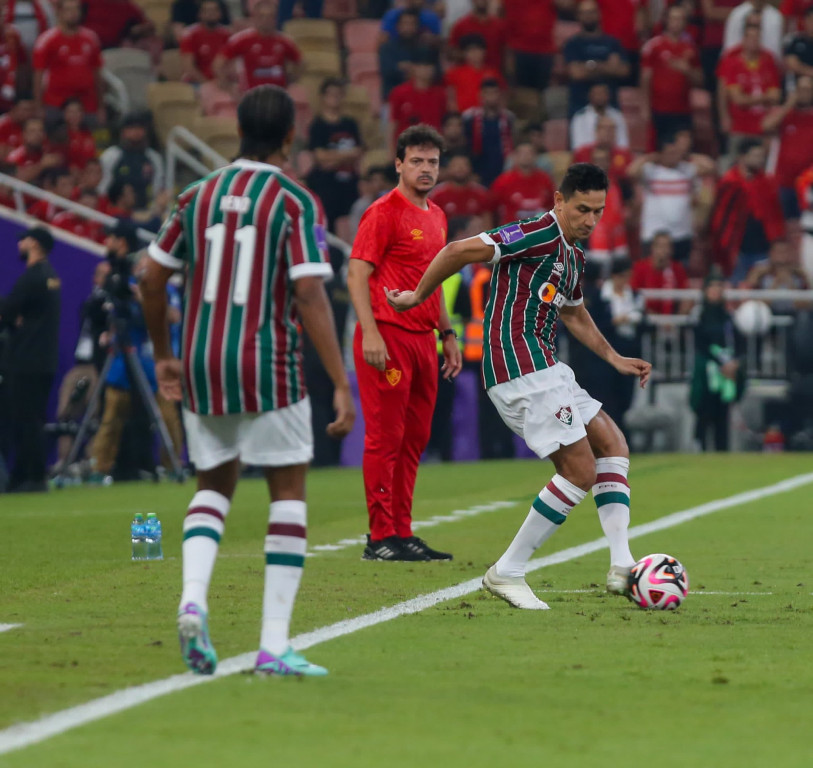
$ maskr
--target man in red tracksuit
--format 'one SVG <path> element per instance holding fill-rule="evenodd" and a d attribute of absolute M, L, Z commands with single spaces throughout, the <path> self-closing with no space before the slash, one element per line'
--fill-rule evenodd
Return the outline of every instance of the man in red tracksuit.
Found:
<path fill-rule="evenodd" d="M 350 260 L 348 286 L 358 321 L 354 341 L 354 357 L 366 430 L 363 470 L 370 529 L 364 560 L 452 560 L 452 555 L 431 549 L 422 539 L 412 535 L 412 500 L 420 457 L 428 442 L 437 392 L 437 373 L 436 329 L 442 340 L 445 378 L 456 377 L 462 366 L 462 356 L 439 290 L 414 313 L 399 315 L 387 304 L 384 289 L 393 286 L 415 287 L 434 256 L 446 244 L 447 226 L 444 212 L 426 197 L 437 182 L 443 139 L 432 127 L 418 124 L 402 132 L 397 143 L 395 168 L 400 177 L 398 187 L 372 204 L 361 219 Z"/>

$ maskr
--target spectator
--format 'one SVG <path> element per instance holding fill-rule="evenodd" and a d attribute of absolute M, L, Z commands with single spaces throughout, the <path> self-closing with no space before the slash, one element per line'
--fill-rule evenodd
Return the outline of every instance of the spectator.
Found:
<path fill-rule="evenodd" d="M 647 0 L 598 0 L 598 5 L 601 13 L 603 33 L 620 41 L 625 57 L 630 67 L 629 81 L 623 84 L 637 85 L 639 81 L 639 68 L 641 41 L 647 39 L 650 26 L 649 10 Z"/>
<path fill-rule="evenodd" d="M 529 122 L 525 127 L 520 136 L 520 141 L 530 143 L 534 148 L 537 160 L 537 168 L 552 176 L 554 172 L 554 166 L 550 157 L 547 152 L 544 127 L 542 123 L 534 122 Z M 504 170 L 511 170 L 513 166 L 513 155 L 509 155 L 506 159 Z"/>
<path fill-rule="evenodd" d="M 17 95 L 17 85 L 20 65 L 26 61 L 26 54 L 19 32 L 0 15 L 0 112 L 6 112 L 12 108 L 16 101 Z"/>
<path fill-rule="evenodd" d="M 608 114 L 597 118 L 595 130 L 595 142 L 583 145 L 573 153 L 573 163 L 588 162 L 593 162 L 593 154 L 595 149 L 602 149 L 609 153 L 610 158 L 607 172 L 613 182 L 620 184 L 626 180 L 628 168 L 634 157 L 631 151 L 627 148 L 618 146 L 616 142 L 617 128 L 616 123 Z"/>
<path fill-rule="evenodd" d="M 629 175 L 640 182 L 643 194 L 641 217 L 641 239 L 647 249 L 655 234 L 663 229 L 672 237 L 674 258 L 686 268 L 690 257 L 694 232 L 694 209 L 698 202 L 699 176 L 713 173 L 715 169 L 714 161 L 704 156 L 690 154 L 691 136 L 688 131 L 680 131 L 673 137 L 660 139 L 660 150 L 656 153 L 639 157 L 629 166 Z"/>
<path fill-rule="evenodd" d="M 796 180 L 813 161 L 813 142 L 807 139 L 813 136 L 813 77 L 802 76 L 797 79 L 797 89 L 789 94 L 784 104 L 764 117 L 762 121 L 762 128 L 765 133 L 778 133 L 779 143 L 779 150 L 776 162 L 775 175 L 779 185 L 785 219 L 799 219 L 800 211 L 797 203 L 795 187 Z"/>
<path fill-rule="evenodd" d="M 782 0 L 779 6 L 780 11 L 787 21 L 788 32 L 800 31 L 804 28 L 806 12 L 813 6 L 812 0 Z"/>
<path fill-rule="evenodd" d="M 360 195 L 352 205 L 349 215 L 349 222 L 350 230 L 353 240 L 358 229 L 359 223 L 363 214 L 375 200 L 392 190 L 396 182 L 394 168 L 387 166 L 371 166 L 364 175 L 359 184 Z"/>
<path fill-rule="evenodd" d="M 138 207 L 135 187 L 130 182 L 117 182 L 111 186 L 109 194 L 109 207 L 108 214 L 114 216 L 128 224 L 139 226 L 150 231 L 157 232 L 167 212 L 168 192 L 165 190 L 157 194 L 147 207 L 143 208 Z"/>
<path fill-rule="evenodd" d="M 75 212 L 66 210 L 55 215 L 50 222 L 53 227 L 69 232 L 74 235 L 99 243 L 104 242 L 104 234 L 103 227 L 100 223 L 86 218 Z M 93 210 L 98 210 L 98 193 L 93 189 L 84 189 L 80 191 L 77 203 Z"/>
<path fill-rule="evenodd" d="M 294 7 L 298 0 L 279 0 L 278 21 L 278 26 L 281 30 L 285 23 L 293 17 Z M 323 10 L 324 0 L 303 0 L 302 4 L 305 17 L 310 18 L 321 18 Z"/>
<path fill-rule="evenodd" d="M 393 146 L 396 137 L 409 127 L 421 123 L 440 129 L 447 105 L 447 94 L 444 87 L 436 83 L 436 70 L 433 56 L 427 52 L 412 64 L 410 79 L 392 90 L 389 97 L 390 115 L 390 124 L 393 130 Z"/>
<path fill-rule="evenodd" d="M 804 14 L 804 21 L 800 31 L 786 44 L 784 51 L 784 63 L 787 72 L 797 78 L 803 76 L 813 76 L 813 5 L 810 5 Z"/>
<path fill-rule="evenodd" d="M 207 116 L 213 116 L 232 117 L 236 119 L 237 113 L 237 108 L 240 96 L 239 78 L 230 66 L 222 66 L 215 72 L 215 79 L 204 82 L 198 90 L 198 97 L 203 114 Z"/>
<path fill-rule="evenodd" d="M 47 143 L 44 122 L 39 118 L 30 118 L 25 123 L 23 129 L 23 143 L 6 157 L 6 163 L 14 167 L 16 177 L 22 181 L 34 184 L 38 183 L 43 172 L 50 168 L 54 168 L 62 164 L 63 160 L 60 154 L 52 151 Z"/>
<path fill-rule="evenodd" d="M 464 122 L 462 115 L 456 112 L 448 112 L 444 117 L 442 123 L 441 130 L 447 150 L 447 154 L 466 151 L 468 146 L 466 136 Z M 442 157 L 441 164 L 441 168 L 445 167 L 445 162 Z"/>
<path fill-rule="evenodd" d="M 84 26 L 96 34 L 103 49 L 121 47 L 125 43 L 133 43 L 155 34 L 155 27 L 139 6 L 130 0 L 82 0 L 83 18 Z"/>
<path fill-rule="evenodd" d="M 455 153 L 449 157 L 445 176 L 446 180 L 435 187 L 428 197 L 442 209 L 449 221 L 455 218 L 477 216 L 488 218 L 490 206 L 489 194 L 486 188 L 475 182 L 473 178 L 473 171 L 470 158 L 465 153 Z"/>
<path fill-rule="evenodd" d="M 382 98 L 386 102 L 393 88 L 405 82 L 410 75 L 412 63 L 422 56 L 427 56 L 427 49 L 421 46 L 419 38 L 419 17 L 417 13 L 406 10 L 398 18 L 395 36 L 391 37 L 379 47 L 379 68 L 382 84 Z"/>
<path fill-rule="evenodd" d="M 108 213 L 109 200 L 106 195 L 99 192 L 103 175 L 101 163 L 97 157 L 88 162 L 84 169 L 80 172 L 79 177 L 78 188 L 88 188 L 95 189 L 99 194 L 99 211 L 103 213 Z"/>
<path fill-rule="evenodd" d="M 358 164 L 363 151 L 359 128 L 355 120 L 343 113 L 345 90 L 344 84 L 340 79 L 328 78 L 320 86 L 320 108 L 309 129 L 308 149 L 313 152 L 315 164 L 307 179 L 307 184 L 321 199 L 330 229 L 334 228 L 336 219 L 348 214 L 357 194 L 358 180 Z"/>
<path fill-rule="evenodd" d="M 180 48 L 184 79 L 188 82 L 198 84 L 213 80 L 215 76 L 212 64 L 216 57 L 225 46 L 230 36 L 228 28 L 221 23 L 222 16 L 218 0 L 203 0 L 200 4 L 198 22 L 186 28 L 180 40 Z"/>
<path fill-rule="evenodd" d="M 797 177 L 796 184 L 797 199 L 801 214 L 802 238 L 801 245 L 801 263 L 809 283 L 813 284 L 813 164 Z"/>
<path fill-rule="evenodd" d="M 439 41 L 441 33 L 441 26 L 440 19 L 436 12 L 427 7 L 425 0 L 405 0 L 404 7 L 393 8 L 385 13 L 382 19 L 380 42 L 381 46 L 399 35 L 399 23 L 401 16 L 405 13 L 413 13 L 417 15 L 418 25 L 418 36 L 422 45 L 434 45 Z"/>
<path fill-rule="evenodd" d="M 84 127 L 84 111 L 80 99 L 71 99 L 64 105 L 63 116 L 67 131 L 67 163 L 70 169 L 78 174 L 87 164 L 91 160 L 97 157 L 97 147 L 92 133 Z"/>
<path fill-rule="evenodd" d="M 578 7 L 577 15 L 581 30 L 567 41 L 563 50 L 569 81 L 569 97 L 568 108 L 570 117 L 588 104 L 588 94 L 591 84 L 598 82 L 606 84 L 610 90 L 611 103 L 615 104 L 617 87 L 629 76 L 630 68 L 619 40 L 601 32 L 601 14 L 597 0 L 582 0 Z"/>
<path fill-rule="evenodd" d="M 102 194 L 107 194 L 114 182 L 127 183 L 132 184 L 136 194 L 136 207 L 146 208 L 155 191 L 163 188 L 164 172 L 162 159 L 159 153 L 148 145 L 147 120 L 144 116 L 130 115 L 124 119 L 120 131 L 119 144 L 110 147 L 103 152 L 100 158 L 103 174 L 99 189 Z"/>
<path fill-rule="evenodd" d="M 674 247 L 672 238 L 669 232 L 662 230 L 654 233 L 647 247 L 647 257 L 636 262 L 633 267 L 630 285 L 634 291 L 649 289 L 669 290 L 686 289 L 689 285 L 687 272 L 680 263 L 673 260 Z M 645 305 L 646 313 L 662 315 L 683 314 L 689 307 L 688 301 L 680 302 L 674 299 L 647 299 Z"/>
<path fill-rule="evenodd" d="M 502 73 L 504 66 L 506 42 L 508 32 L 505 20 L 489 13 L 489 0 L 471 0 L 471 12 L 457 21 L 451 29 L 448 39 L 448 43 L 459 59 L 463 59 L 463 50 L 462 41 L 467 37 L 474 35 L 481 37 L 486 45 L 485 66 Z"/>
<path fill-rule="evenodd" d="M 739 343 L 732 319 L 726 308 L 723 291 L 724 285 L 721 276 L 713 272 L 706 281 L 703 290 L 703 299 L 697 314 L 694 337 L 695 357 L 690 393 L 690 405 L 696 416 L 695 436 L 702 451 L 709 450 L 708 431 L 712 430 L 714 451 L 727 451 L 729 447 L 729 405 L 740 398 L 744 390 L 744 367 L 736 356 Z"/>
<path fill-rule="evenodd" d="M 742 287 L 755 290 L 806 290 L 810 287 L 804 270 L 795 263 L 794 254 L 789 242 L 784 239 L 778 239 L 771 242 L 767 260 L 756 263 L 748 273 Z M 774 314 L 787 315 L 793 315 L 798 308 L 792 300 L 781 300 L 772 302 L 771 307 Z"/>
<path fill-rule="evenodd" d="M 552 209 L 555 186 L 547 174 L 537 168 L 537 152 L 530 142 L 520 142 L 513 152 L 513 169 L 503 173 L 492 183 L 490 190 L 491 202 L 496 224 L 500 225 L 537 216 Z"/>
<path fill-rule="evenodd" d="M 741 0 L 701 0 L 701 11 L 703 23 L 700 47 L 701 64 L 704 76 L 704 88 L 712 93 L 716 92 L 716 69 L 722 50 L 725 23 L 732 9 L 740 4 Z"/>
<path fill-rule="evenodd" d="M 734 145 L 742 138 L 748 136 L 762 136 L 762 122 L 770 107 L 778 104 L 781 98 L 781 77 L 773 55 L 760 47 L 759 28 L 749 21 L 741 46 L 724 55 L 718 66 L 718 104 L 721 126 L 729 135 L 729 142 Z"/>
<path fill-rule="evenodd" d="M 461 39 L 460 44 L 464 54 L 464 63 L 450 68 L 446 71 L 444 79 L 450 90 L 449 102 L 452 107 L 461 113 L 479 104 L 480 87 L 484 79 L 493 79 L 498 81 L 504 89 L 505 85 L 500 72 L 485 65 L 486 45 L 483 37 L 474 35 Z"/>
<path fill-rule="evenodd" d="M 7 25 L 12 25 L 20 34 L 25 50 L 30 51 L 34 46 L 36 39 L 56 23 L 56 16 L 52 6 L 56 6 L 56 2 L 47 0 L 6 0 L 0 4 L 0 13 L 3 17 Z"/>
<path fill-rule="evenodd" d="M 723 47 L 724 52 L 730 51 L 743 42 L 746 26 L 756 20 L 760 29 L 761 46 L 773 55 L 776 61 L 781 61 L 783 52 L 782 41 L 784 34 L 784 23 L 781 12 L 766 0 L 752 0 L 742 3 L 732 10 L 728 16 L 725 25 Z"/>
<path fill-rule="evenodd" d="M 614 260 L 629 256 L 623 198 L 620 188 L 610 173 L 612 158 L 611 152 L 607 148 L 594 145 L 588 161 L 599 167 L 607 173 L 611 181 L 606 195 L 604 210 L 586 245 L 585 251 L 587 258 L 601 265 L 603 274 L 607 275 Z"/>
<path fill-rule="evenodd" d="M 504 0 L 503 4 L 504 14 L 507 30 L 507 45 L 513 57 L 514 82 L 517 86 L 542 91 L 548 87 L 553 64 L 553 57 L 556 51 L 553 35 L 557 6 L 569 7 L 571 3 L 565 0 Z"/>
<path fill-rule="evenodd" d="M 240 61 L 243 78 L 241 85 L 244 90 L 263 84 L 277 85 L 284 88 L 297 77 L 301 69 L 301 52 L 292 40 L 276 31 L 275 6 L 268 0 L 260 0 L 253 8 L 251 18 L 251 26 L 232 35 L 216 57 L 213 64 L 215 72 L 232 61 Z"/>
<path fill-rule="evenodd" d="M 44 172 L 42 177 L 43 189 L 67 200 L 74 199 L 75 187 L 73 175 L 68 168 L 53 168 Z M 27 210 L 28 215 L 32 216 L 49 224 L 56 214 L 62 209 L 54 203 L 41 199 L 33 203 Z"/>
<path fill-rule="evenodd" d="M 629 148 L 629 137 L 626 122 L 621 112 L 614 107 L 610 106 L 610 92 L 608 86 L 600 82 L 591 86 L 588 92 L 588 105 L 579 110 L 572 118 L 570 124 L 570 134 L 571 148 L 577 151 L 580 147 L 596 143 L 596 129 L 599 119 L 605 116 L 611 118 L 615 125 L 617 145 L 623 148 Z"/>
<path fill-rule="evenodd" d="M 200 20 L 200 6 L 204 0 L 174 0 L 171 9 L 170 21 L 173 36 L 179 44 L 186 29 Z M 220 22 L 227 27 L 231 26 L 232 21 L 228 7 L 224 0 L 216 0 L 220 9 Z"/>
<path fill-rule="evenodd" d="M 19 99 L 8 112 L 0 117 L 0 158 L 5 159 L 11 151 L 23 145 L 23 127 L 27 120 L 35 116 L 35 103 L 29 99 Z"/>
<path fill-rule="evenodd" d="M 506 159 L 513 150 L 514 115 L 502 107 L 501 93 L 498 80 L 484 80 L 481 86 L 480 95 L 480 106 L 469 110 L 463 116 L 468 146 L 475 172 L 484 186 L 490 186 L 497 177 L 502 173 Z"/>
<path fill-rule="evenodd" d="M 687 13 L 681 5 L 671 6 L 667 11 L 664 33 L 649 40 L 642 49 L 641 67 L 642 117 L 651 122 L 656 139 L 672 135 L 678 131 L 691 128 L 691 112 L 690 91 L 692 86 L 701 86 L 703 82 L 698 51 L 694 44 L 684 37 L 687 23 Z"/>
<path fill-rule="evenodd" d="M 785 227 L 777 181 L 765 174 L 766 150 L 759 139 L 743 139 L 739 145 L 737 162 L 720 180 L 710 224 L 715 258 L 734 283 L 740 283 L 756 263 L 767 258 L 769 243 L 785 236 Z"/>
<path fill-rule="evenodd" d="M 85 110 L 90 115 L 94 115 L 98 123 L 104 124 L 106 120 L 103 102 L 104 86 L 101 72 L 102 64 L 100 43 L 96 34 L 87 28 L 80 26 L 81 8 L 79 0 L 61 0 L 58 9 L 58 26 L 47 31 L 38 38 L 33 53 L 34 79 L 34 96 L 38 106 L 47 108 L 46 117 L 50 120 L 61 118 L 61 109 L 67 100 L 75 97 L 80 99 Z"/>

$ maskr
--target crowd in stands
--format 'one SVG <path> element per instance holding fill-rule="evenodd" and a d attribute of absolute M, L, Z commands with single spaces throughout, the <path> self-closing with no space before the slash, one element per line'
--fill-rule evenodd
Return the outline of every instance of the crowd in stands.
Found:
<path fill-rule="evenodd" d="M 177 190 L 165 190 L 164 142 L 176 121 L 205 138 L 213 124 L 232 132 L 217 146 L 236 152 L 236 105 L 244 90 L 264 82 L 288 88 L 297 106 L 297 140 L 288 171 L 320 197 L 332 232 L 351 243 L 363 209 L 395 184 L 391 161 L 398 132 L 421 121 L 440 129 L 447 144 L 440 183 L 431 195 L 460 233 L 498 225 L 550 209 L 557 182 L 570 162 L 593 162 L 605 169 L 611 180 L 606 212 L 585 250 L 606 280 L 603 298 L 618 311 L 617 333 L 626 337 L 645 313 L 686 313 L 688 304 L 671 300 L 632 305 L 628 289 L 698 287 L 711 272 L 735 285 L 808 288 L 813 274 L 813 0 L 299 0 L 0 0 L 0 155 L 5 173 L 98 211 L 155 230 Z M 152 112 L 118 114 L 112 104 L 104 71 L 112 51 L 123 49 L 148 54 L 154 86 L 132 100 L 163 105 Z M 0 183 L 0 205 L 19 209 L 79 236 L 103 242 L 103 228 L 56 204 L 15 195 Z"/>

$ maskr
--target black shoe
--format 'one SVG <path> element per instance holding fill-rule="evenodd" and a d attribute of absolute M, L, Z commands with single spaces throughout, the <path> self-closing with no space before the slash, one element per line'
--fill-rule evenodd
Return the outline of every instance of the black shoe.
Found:
<path fill-rule="evenodd" d="M 402 544 L 403 540 L 396 536 L 389 537 L 376 541 L 371 540 L 370 535 L 367 533 L 367 544 L 362 555 L 362 560 L 375 561 L 426 561 L 430 559 L 426 554 L 418 554 L 412 551 L 405 549 Z"/>
<path fill-rule="evenodd" d="M 453 555 L 450 553 L 441 552 L 433 549 L 423 540 L 415 536 L 400 538 L 401 545 L 404 551 L 412 553 L 416 555 L 415 559 L 426 560 L 444 560 L 449 561 L 453 559 Z M 421 554 L 424 557 L 416 557 Z"/>

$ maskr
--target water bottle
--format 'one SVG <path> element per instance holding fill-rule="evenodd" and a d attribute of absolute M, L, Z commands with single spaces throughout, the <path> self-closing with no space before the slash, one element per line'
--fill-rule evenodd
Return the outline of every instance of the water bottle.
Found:
<path fill-rule="evenodd" d="M 132 560 L 144 560 L 147 556 L 146 532 L 144 519 L 142 513 L 136 513 L 131 524 L 131 540 Z"/>
<path fill-rule="evenodd" d="M 162 545 L 162 527 L 160 521 L 155 513 L 148 513 L 145 526 L 146 542 L 146 559 L 151 560 L 163 560 Z"/>

